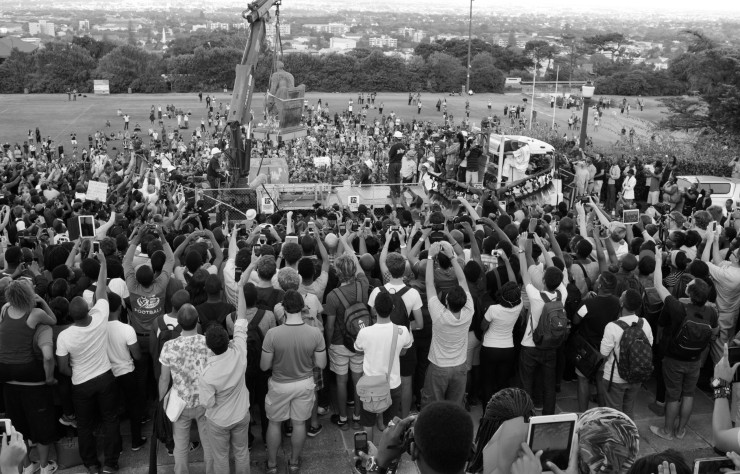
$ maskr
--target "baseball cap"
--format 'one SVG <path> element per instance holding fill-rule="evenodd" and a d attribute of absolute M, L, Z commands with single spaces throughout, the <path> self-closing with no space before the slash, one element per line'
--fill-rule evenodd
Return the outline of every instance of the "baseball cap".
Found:
<path fill-rule="evenodd" d="M 222 153 L 221 152 L 221 150 L 217 147 L 213 147 L 211 150 L 211 156 Z"/>
<path fill-rule="evenodd" d="M 394 137 L 397 138 L 403 138 L 403 135 L 401 131 L 397 131 L 394 133 Z"/>
<path fill-rule="evenodd" d="M 246 213 L 246 218 L 250 220 L 254 219 L 256 217 L 257 213 L 255 209 L 248 209 Z"/>

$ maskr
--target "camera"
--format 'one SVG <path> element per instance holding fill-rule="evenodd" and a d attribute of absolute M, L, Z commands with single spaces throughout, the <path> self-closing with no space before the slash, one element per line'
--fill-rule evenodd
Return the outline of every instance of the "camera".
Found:
<path fill-rule="evenodd" d="M 491 255 L 498 258 L 505 257 L 505 255 L 506 255 L 504 251 L 500 249 L 494 249 L 493 251 L 492 249 Z"/>
<path fill-rule="evenodd" d="M 443 223 L 439 223 L 441 224 L 432 224 L 431 227 L 432 231 L 435 232 L 440 232 L 444 230 L 445 226 Z"/>

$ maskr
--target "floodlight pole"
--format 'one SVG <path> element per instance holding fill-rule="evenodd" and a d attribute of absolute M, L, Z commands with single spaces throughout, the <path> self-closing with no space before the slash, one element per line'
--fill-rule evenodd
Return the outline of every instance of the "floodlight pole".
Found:
<path fill-rule="evenodd" d="M 467 75 L 466 88 L 465 93 L 468 94 L 470 90 L 470 79 L 471 57 L 471 51 L 472 29 L 472 18 L 473 4 L 473 0 L 470 0 L 470 5 L 469 28 L 468 48 L 467 61 L 467 69 L 466 71 Z"/>

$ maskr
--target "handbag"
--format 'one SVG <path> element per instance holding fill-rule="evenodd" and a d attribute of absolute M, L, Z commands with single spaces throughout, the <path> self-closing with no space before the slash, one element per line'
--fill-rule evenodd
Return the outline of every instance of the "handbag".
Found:
<path fill-rule="evenodd" d="M 356 391 L 366 411 L 377 414 L 386 411 L 392 404 L 389 380 L 395 357 L 398 335 L 397 325 L 393 324 L 393 334 L 391 348 L 387 373 L 384 375 L 362 376 L 357 383 L 356 387 Z"/>
<path fill-rule="evenodd" d="M 171 389 L 165 397 L 166 414 L 169 420 L 173 422 L 177 421 L 186 406 L 186 402 L 181 398 L 175 390 Z"/>
<path fill-rule="evenodd" d="M 568 349 L 568 354 L 571 361 L 582 375 L 589 379 L 595 376 L 606 360 L 599 351 L 591 345 L 585 337 L 584 337 L 577 332 L 572 335 Z"/>

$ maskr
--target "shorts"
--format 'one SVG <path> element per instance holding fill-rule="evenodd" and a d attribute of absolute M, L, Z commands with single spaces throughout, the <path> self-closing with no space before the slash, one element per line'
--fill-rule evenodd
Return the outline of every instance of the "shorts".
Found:
<path fill-rule="evenodd" d="M 315 385 L 315 391 L 317 392 L 323 389 L 324 388 L 323 371 L 321 368 L 315 367 L 313 369 L 313 378 Z"/>
<path fill-rule="evenodd" d="M 337 375 L 347 375 L 348 370 L 355 373 L 362 374 L 363 372 L 363 363 L 364 355 L 352 352 L 343 345 L 332 344 L 329 348 L 329 354 L 330 370 Z"/>
<path fill-rule="evenodd" d="M 693 397 L 696 387 L 700 372 L 701 364 L 701 360 L 693 361 L 685 361 L 674 359 L 670 357 L 664 357 L 662 363 L 663 376 L 666 389 L 665 402 L 677 402 L 683 397 Z"/>
<path fill-rule="evenodd" d="M 53 399 L 52 387 L 47 385 L 33 386 L 26 386 L 6 383 L 3 387 L 6 416 L 10 419 L 15 429 L 20 432 L 28 439 L 43 445 L 50 445 L 59 439 L 56 432 L 57 420 Z"/>
<path fill-rule="evenodd" d="M 383 419 L 383 423 L 386 427 L 395 416 L 399 416 L 402 396 L 402 390 L 400 384 L 398 387 L 391 389 L 391 406 L 386 411 L 381 414 L 372 413 L 365 410 L 364 407 L 361 407 L 360 420 L 360 425 L 364 427 L 372 427 L 376 425 L 377 417 L 378 415 L 382 415 Z"/>
<path fill-rule="evenodd" d="M 399 359 L 400 363 L 400 377 L 409 377 L 414 375 L 416 370 L 417 362 L 417 356 L 416 349 L 413 344 L 406 352 L 405 354 L 401 355 Z"/>
<path fill-rule="evenodd" d="M 475 335 L 474 331 L 468 331 L 468 343 L 466 363 L 467 369 L 469 372 L 475 366 L 480 366 L 480 361 L 481 341 L 479 341 Z"/>
<path fill-rule="evenodd" d="M 310 419 L 315 399 L 314 384 L 313 378 L 309 378 L 297 381 L 284 383 L 278 382 L 274 382 L 271 377 L 268 382 L 268 391 L 265 400 L 265 410 L 267 418 L 271 421 L 277 422 L 281 422 L 289 420 L 304 421 Z"/>

